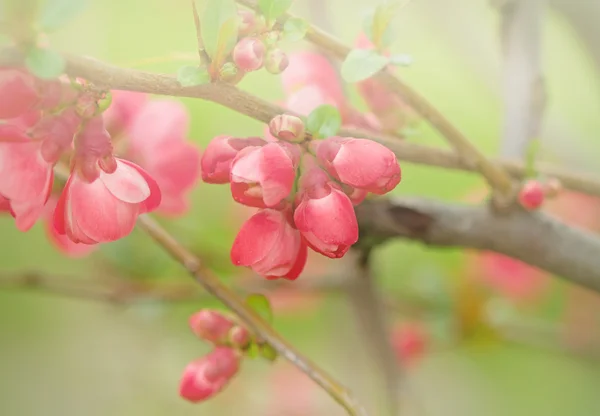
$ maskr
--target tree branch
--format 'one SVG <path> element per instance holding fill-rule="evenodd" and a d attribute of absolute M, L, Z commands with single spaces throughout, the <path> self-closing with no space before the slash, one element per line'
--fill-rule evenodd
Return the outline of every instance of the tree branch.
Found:
<path fill-rule="evenodd" d="M 600 293 L 600 237 L 589 232 L 568 226 L 554 218 L 541 212 L 529 212 L 519 209 L 502 216 L 495 215 L 487 206 L 471 206 L 441 202 L 418 198 L 392 198 L 366 201 L 355 208 L 361 228 L 361 238 L 368 235 L 382 239 L 401 237 L 420 241 L 428 245 L 445 247 L 454 246 L 494 251 L 514 258 L 562 277 L 567 280 Z"/>
<path fill-rule="evenodd" d="M 182 87 L 173 76 L 117 67 L 92 58 L 73 55 L 65 55 L 67 62 L 67 75 L 84 78 L 100 86 L 115 90 L 126 90 L 153 94 L 204 99 L 216 103 L 267 124 L 275 115 L 292 112 L 230 85 L 222 83 L 215 83 L 193 87 Z M 451 169 L 474 172 L 478 170 L 476 165 L 453 152 L 398 140 L 388 135 L 381 135 L 357 129 L 341 129 L 340 135 L 350 137 L 359 137 L 368 138 L 388 146 L 397 156 L 402 161 Z M 577 173 L 573 173 L 554 166 L 539 164 L 538 171 L 542 174 L 560 179 L 565 188 L 593 195 L 600 196 L 600 181 L 593 176 Z M 14 49 L 0 50 L 0 65 L 20 65 L 24 58 Z M 525 169 L 522 163 L 511 161 L 493 160 L 517 178 L 523 177 Z"/>
<path fill-rule="evenodd" d="M 511 178 L 501 166 L 490 160 L 473 145 L 471 141 L 438 110 L 423 97 L 393 74 L 387 71 L 381 71 L 372 77 L 379 81 L 391 91 L 398 95 L 420 115 L 436 128 L 467 164 L 475 166 L 488 182 L 492 188 L 498 191 L 506 200 L 513 195 L 513 186 Z M 307 40 L 318 46 L 331 55 L 341 60 L 345 59 L 352 49 L 316 26 L 310 25 L 306 35 Z M 241 4 L 254 10 L 258 10 L 257 2 L 253 0 L 236 0 Z M 288 13 L 281 20 L 295 17 Z"/>
<path fill-rule="evenodd" d="M 504 55 L 504 116 L 501 153 L 503 157 L 522 160 L 526 153 L 530 140 L 538 138 L 541 125 L 541 120 L 545 102 L 545 94 L 541 69 L 541 31 L 544 0 L 514 0 L 501 6 L 500 11 L 502 16 L 501 37 Z"/>

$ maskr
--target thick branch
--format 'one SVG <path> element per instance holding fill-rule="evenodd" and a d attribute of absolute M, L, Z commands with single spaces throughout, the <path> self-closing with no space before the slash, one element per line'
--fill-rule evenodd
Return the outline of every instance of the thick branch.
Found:
<path fill-rule="evenodd" d="M 434 127 L 438 130 L 441 134 L 468 164 L 474 165 L 494 189 L 498 190 L 505 197 L 511 196 L 513 188 L 511 179 L 501 166 L 490 160 L 473 145 L 471 141 L 438 110 L 422 96 L 390 72 L 386 71 L 381 71 L 373 76 L 391 91 L 397 94 Z M 347 46 L 321 29 L 311 25 L 308 30 L 306 36 L 307 40 L 318 46 L 331 55 L 341 60 L 345 59 L 351 49 Z M 236 0 L 241 4 L 258 11 L 257 1 L 252 0 Z M 284 18 L 289 18 L 293 15 L 287 14 Z"/>
<path fill-rule="evenodd" d="M 416 198 L 397 198 L 366 201 L 355 209 L 363 232 L 362 237 L 368 234 L 382 238 L 402 237 L 421 241 L 432 246 L 454 246 L 494 251 L 520 260 L 600 293 L 600 237 L 589 232 L 568 226 L 554 218 L 541 212 L 527 212 L 519 209 L 502 216 L 495 215 L 487 206 L 469 206 Z"/>
<path fill-rule="evenodd" d="M 541 31 L 544 0 L 514 0 L 500 7 L 502 18 L 502 24 L 501 37 L 504 55 L 504 110 L 505 114 L 503 128 L 501 154 L 504 157 L 522 160 L 526 153 L 530 139 L 538 138 L 541 125 L 541 119 L 545 101 L 545 94 L 541 70 Z"/>
<path fill-rule="evenodd" d="M 193 87 L 182 87 L 173 76 L 117 67 L 91 58 L 72 55 L 66 55 L 67 63 L 67 74 L 74 77 L 81 77 L 109 89 L 134 91 L 153 94 L 204 99 L 216 103 L 267 124 L 276 115 L 291 112 L 282 107 L 268 102 L 258 97 L 227 84 L 217 83 Z M 454 153 L 444 150 L 397 140 L 393 137 L 355 129 L 342 129 L 341 135 L 351 137 L 366 137 L 388 146 L 397 156 L 402 161 L 464 171 L 477 171 L 477 166 Z M 537 170 L 542 174 L 560 179 L 565 188 L 593 195 L 600 196 L 600 181 L 588 175 L 570 172 L 548 165 L 540 165 Z M 0 50 L 0 65 L 19 65 L 23 58 L 13 49 Z M 495 160 L 518 179 L 526 173 L 523 164 L 510 161 Z"/>

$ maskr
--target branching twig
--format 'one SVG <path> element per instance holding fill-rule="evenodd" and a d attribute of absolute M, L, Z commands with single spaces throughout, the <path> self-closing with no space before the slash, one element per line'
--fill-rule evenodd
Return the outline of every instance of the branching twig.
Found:
<path fill-rule="evenodd" d="M 204 289 L 218 299 L 239 317 L 250 330 L 270 345 L 283 357 L 289 361 L 306 374 L 326 391 L 341 405 L 347 410 L 348 414 L 359 416 L 366 415 L 365 411 L 348 390 L 315 364 L 295 350 L 295 348 L 284 339 L 259 315 L 251 308 L 234 292 L 226 286 L 216 277 L 207 270 L 203 270 L 198 259 L 157 223 L 145 214 L 138 219 L 138 226 L 150 236 L 166 251 L 187 270 Z"/>

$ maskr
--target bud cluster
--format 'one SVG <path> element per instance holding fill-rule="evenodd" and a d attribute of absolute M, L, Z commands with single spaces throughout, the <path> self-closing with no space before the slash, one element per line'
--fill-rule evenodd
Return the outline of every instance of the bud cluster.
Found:
<path fill-rule="evenodd" d="M 204 152 L 201 162 L 202 177 L 205 182 L 216 184 L 229 183 L 233 199 L 240 204 L 259 209 L 257 213 L 244 223 L 232 246 L 231 259 L 235 265 L 248 267 L 268 279 L 284 278 L 294 281 L 305 267 L 308 247 L 330 258 L 341 258 L 358 239 L 358 226 L 353 206 L 360 203 L 369 192 L 380 195 L 390 192 L 401 180 L 401 171 L 395 156 L 388 148 L 369 140 L 334 136 L 321 140 L 305 140 L 303 121 L 289 114 L 274 117 L 269 124 L 270 133 L 267 138 L 218 136 L 213 139 Z"/>

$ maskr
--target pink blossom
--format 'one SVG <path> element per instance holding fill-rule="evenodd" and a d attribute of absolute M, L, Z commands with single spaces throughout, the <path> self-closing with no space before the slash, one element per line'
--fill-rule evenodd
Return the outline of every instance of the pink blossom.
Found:
<path fill-rule="evenodd" d="M 105 125 L 111 136 L 116 137 L 133 122 L 138 113 L 149 100 L 147 94 L 127 91 L 119 91 L 115 90 L 111 91 L 112 97 L 111 105 L 103 114 Z"/>
<path fill-rule="evenodd" d="M 58 234 L 67 235 L 74 243 L 93 244 L 114 241 L 124 237 L 131 232 L 139 215 L 156 209 L 160 203 L 161 197 L 160 189 L 152 177 L 140 167 L 126 160 L 115 159 L 116 169 L 111 174 L 99 169 L 97 178 L 90 182 L 76 171 L 72 172 L 58 202 L 53 219 L 53 223 Z"/>
<path fill-rule="evenodd" d="M 207 341 L 218 344 L 226 342 L 228 337 L 229 332 L 234 326 L 234 322 L 227 318 L 220 312 L 215 310 L 203 309 L 193 314 L 189 319 L 189 326 L 196 336 Z"/>
<path fill-rule="evenodd" d="M 231 164 L 239 152 L 243 149 L 250 146 L 262 146 L 267 143 L 259 137 L 237 138 L 223 135 L 213 138 L 204 152 L 201 159 L 201 168 L 202 178 L 204 182 L 214 184 L 224 184 L 230 182 Z"/>
<path fill-rule="evenodd" d="M 232 55 L 234 62 L 238 68 L 245 72 L 251 72 L 260 69 L 263 65 L 266 49 L 262 41 L 257 38 L 250 38 L 246 37 L 241 39 L 234 48 Z"/>
<path fill-rule="evenodd" d="M 53 246 L 63 253 L 70 257 L 77 258 L 86 256 L 94 250 L 95 246 L 73 242 L 67 235 L 59 234 L 53 224 L 53 217 L 58 201 L 58 197 L 54 196 L 51 196 L 44 209 L 43 216 L 46 233 Z"/>
<path fill-rule="evenodd" d="M 322 105 L 330 105 L 337 106 L 336 102 L 332 97 L 328 95 L 320 88 L 316 85 L 307 85 L 290 94 L 286 100 L 285 105 L 288 109 L 301 115 L 308 116 L 313 110 Z"/>
<path fill-rule="evenodd" d="M 200 153 L 196 147 L 186 141 L 189 122 L 189 117 L 184 105 L 176 101 L 156 100 L 147 103 L 140 109 L 131 121 L 127 131 L 129 147 L 127 153 L 129 159 L 134 160 L 156 179 L 162 195 L 162 200 L 158 210 L 164 214 L 178 215 L 184 213 L 188 208 L 187 195 L 196 183 L 200 173 Z"/>
<path fill-rule="evenodd" d="M 261 147 L 248 147 L 239 152 L 231 164 L 231 189 L 234 200 L 244 205 L 261 208 L 276 207 L 291 193 L 295 178 L 298 159 L 296 154 L 287 149 L 295 149 L 293 144 L 269 143 Z"/>
<path fill-rule="evenodd" d="M 395 188 L 401 179 L 401 169 L 393 152 L 384 146 L 371 140 L 339 137 L 332 137 L 321 142 L 317 150 L 317 156 L 320 163 L 325 166 L 329 173 L 342 183 L 380 195 L 388 192 Z"/>
<path fill-rule="evenodd" d="M 313 164 L 312 166 L 303 167 L 303 172 L 299 184 L 300 189 L 297 198 L 297 204 L 294 214 L 294 222 L 312 249 L 328 257 L 335 258 L 341 258 L 358 239 L 358 225 L 352 203 L 347 195 L 330 182 L 326 173 Z M 308 164 L 311 158 L 305 155 L 303 163 Z"/>
<path fill-rule="evenodd" d="M 33 108 L 38 102 L 40 98 L 36 86 L 36 81 L 34 77 L 22 70 L 14 68 L 0 68 L 0 95 L 2 98 L 0 101 L 0 119 L 8 119 L 17 117 Z"/>
<path fill-rule="evenodd" d="M 0 212 L 9 212 L 10 210 L 10 205 L 9 200 L 4 197 L 1 194 L 0 196 Z"/>
<path fill-rule="evenodd" d="M 233 244 L 231 251 L 231 259 L 234 265 L 249 267 L 257 273 L 270 279 L 281 277 L 294 281 L 302 271 L 306 262 L 307 254 L 306 246 L 299 232 L 292 227 L 287 213 L 270 209 L 262 209 L 243 224 Z"/>
<path fill-rule="evenodd" d="M 196 403 L 205 400 L 214 396 L 222 390 L 239 370 L 240 362 L 240 358 L 237 353 L 233 349 L 225 347 L 217 347 L 211 353 L 204 357 L 192 362 L 185 368 L 184 373 L 180 382 L 180 396 L 188 401 Z"/>

